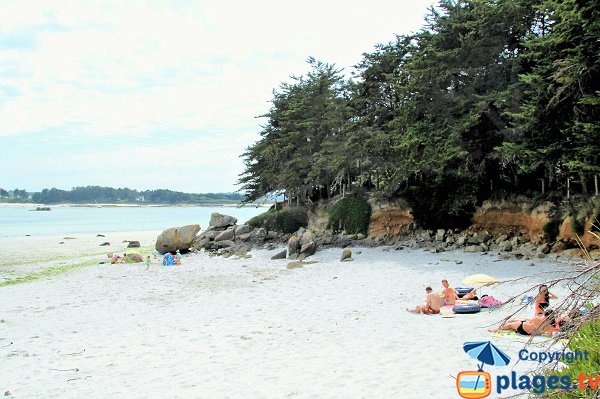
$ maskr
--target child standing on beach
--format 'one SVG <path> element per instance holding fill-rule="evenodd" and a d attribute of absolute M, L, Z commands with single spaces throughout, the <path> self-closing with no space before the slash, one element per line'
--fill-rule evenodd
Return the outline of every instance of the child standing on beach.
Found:
<path fill-rule="evenodd" d="M 146 270 L 149 270 L 150 265 L 151 261 L 151 259 L 149 255 L 148 255 L 145 261 L 147 268 L 146 266 Z"/>

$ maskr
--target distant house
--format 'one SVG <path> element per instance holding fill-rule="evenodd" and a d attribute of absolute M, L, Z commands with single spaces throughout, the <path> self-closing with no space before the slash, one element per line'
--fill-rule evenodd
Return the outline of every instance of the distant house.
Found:
<path fill-rule="evenodd" d="M 135 198 L 136 202 L 145 202 L 145 196 L 142 195 Z"/>

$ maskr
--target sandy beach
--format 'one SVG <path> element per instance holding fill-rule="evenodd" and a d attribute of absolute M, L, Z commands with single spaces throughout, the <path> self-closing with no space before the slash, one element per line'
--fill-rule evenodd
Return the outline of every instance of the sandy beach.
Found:
<path fill-rule="evenodd" d="M 127 252 L 125 240 L 140 240 L 143 254 L 151 251 L 157 232 L 113 233 L 104 237 L 78 235 L 70 241 L 60 237 L 0 238 L 2 282 L 61 265 L 88 262 L 80 267 L 13 285 L 0 286 L 0 354 L 2 361 L 0 392 L 10 391 L 14 398 L 147 398 L 443 398 L 458 397 L 452 376 L 463 370 L 477 370 L 477 363 L 462 351 L 463 342 L 494 339 L 486 330 L 516 307 L 448 318 L 408 314 L 404 308 L 424 302 L 424 286 L 431 285 L 439 291 L 442 277 L 459 287 L 461 279 L 473 273 L 486 273 L 503 280 L 569 267 L 546 262 L 514 261 L 494 262 L 494 256 L 456 252 L 437 254 L 421 251 L 395 251 L 389 248 L 354 249 L 354 262 L 339 263 L 340 249 L 321 250 L 313 257 L 320 262 L 294 270 L 286 270 L 287 260 L 271 261 L 270 257 L 278 251 L 254 250 L 250 259 L 213 258 L 205 254 L 186 254 L 182 266 L 162 267 L 156 260 L 148 272 L 141 264 L 113 265 L 99 263 L 109 251 Z M 483 289 L 501 300 L 544 278 L 540 276 L 492 288 Z M 524 343 L 518 340 L 505 339 L 493 341 L 513 358 Z M 508 367 L 487 369 L 492 374 L 532 368 L 532 363 L 512 362 Z M 100 240 L 111 241 L 111 247 L 98 247 Z"/>

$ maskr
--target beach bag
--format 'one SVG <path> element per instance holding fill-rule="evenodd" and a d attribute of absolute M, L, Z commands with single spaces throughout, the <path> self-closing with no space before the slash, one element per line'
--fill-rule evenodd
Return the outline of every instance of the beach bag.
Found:
<path fill-rule="evenodd" d="M 478 302 L 481 307 L 486 308 L 494 308 L 499 306 L 503 304 L 503 302 L 491 296 L 486 295 L 482 297 L 481 297 Z"/>

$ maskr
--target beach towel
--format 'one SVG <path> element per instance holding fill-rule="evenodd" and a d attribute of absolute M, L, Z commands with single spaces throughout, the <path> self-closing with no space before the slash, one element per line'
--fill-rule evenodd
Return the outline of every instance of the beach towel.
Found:
<path fill-rule="evenodd" d="M 479 302 L 479 305 L 483 308 L 494 308 L 499 306 L 503 304 L 503 302 L 491 296 L 486 295 L 486 296 L 481 297 L 478 302 Z"/>

